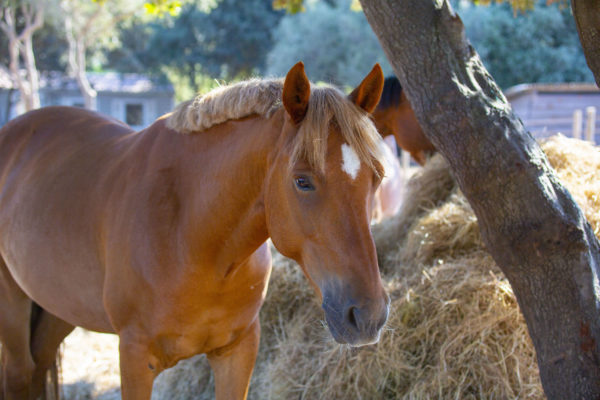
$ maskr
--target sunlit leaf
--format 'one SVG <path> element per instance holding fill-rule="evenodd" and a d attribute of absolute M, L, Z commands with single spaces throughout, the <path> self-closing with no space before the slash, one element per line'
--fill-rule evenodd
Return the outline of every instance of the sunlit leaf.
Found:
<path fill-rule="evenodd" d="M 299 12 L 305 12 L 304 1 L 302 0 L 273 0 L 273 8 L 277 10 L 281 9 L 285 9 L 289 14 L 295 14 Z"/>

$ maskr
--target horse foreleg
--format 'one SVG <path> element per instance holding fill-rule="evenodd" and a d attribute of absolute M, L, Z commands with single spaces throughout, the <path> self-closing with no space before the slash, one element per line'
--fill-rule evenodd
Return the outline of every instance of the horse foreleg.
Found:
<path fill-rule="evenodd" d="M 58 318 L 44 310 L 42 310 L 36 325 L 33 330 L 31 340 L 31 352 L 35 365 L 32 384 L 32 390 L 33 398 L 38 398 L 46 388 L 46 376 L 48 370 L 56 360 L 57 351 L 60 344 L 63 340 L 74 328 L 74 326 Z M 53 382 L 55 395 L 58 393 L 58 382 Z"/>
<path fill-rule="evenodd" d="M 157 361 L 150 352 L 150 346 L 145 340 L 128 335 L 120 334 L 119 350 L 120 358 L 121 386 L 121 394 L 123 400 L 150 400 L 154 378 L 160 372 Z"/>
<path fill-rule="evenodd" d="M 260 325 L 257 319 L 243 336 L 232 346 L 209 353 L 207 356 L 215 377 L 215 388 L 216 400 L 231 400 L 246 399 L 250 380 L 256 359 L 258 350 L 260 335 Z"/>

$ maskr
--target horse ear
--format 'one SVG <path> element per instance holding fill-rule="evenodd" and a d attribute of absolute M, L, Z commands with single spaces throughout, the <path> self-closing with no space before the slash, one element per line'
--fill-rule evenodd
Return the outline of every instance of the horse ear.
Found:
<path fill-rule="evenodd" d="M 310 93 L 310 83 L 304 71 L 304 64 L 299 62 L 291 68 L 285 79 L 282 96 L 283 105 L 295 124 L 301 123 L 306 114 Z"/>
<path fill-rule="evenodd" d="M 384 76 L 380 65 L 377 63 L 356 89 L 349 95 L 349 99 L 355 104 L 369 113 L 373 111 L 379 102 L 383 90 L 384 82 Z"/>

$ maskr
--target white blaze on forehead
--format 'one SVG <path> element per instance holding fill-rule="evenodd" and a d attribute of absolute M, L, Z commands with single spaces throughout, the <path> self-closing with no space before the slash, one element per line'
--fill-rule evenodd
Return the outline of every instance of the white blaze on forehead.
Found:
<path fill-rule="evenodd" d="M 357 175 L 361 165 L 360 160 L 358 156 L 352 147 L 345 143 L 341 146 L 342 154 L 342 169 L 353 179 L 355 179 Z"/>

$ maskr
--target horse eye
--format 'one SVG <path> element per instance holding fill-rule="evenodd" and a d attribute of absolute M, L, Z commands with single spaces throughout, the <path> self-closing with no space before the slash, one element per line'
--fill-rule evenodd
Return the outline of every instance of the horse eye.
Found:
<path fill-rule="evenodd" d="M 315 188 L 308 177 L 303 176 L 299 176 L 295 178 L 295 183 L 297 188 L 302 191 L 313 191 Z"/>

